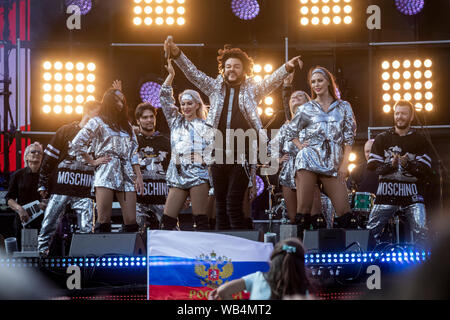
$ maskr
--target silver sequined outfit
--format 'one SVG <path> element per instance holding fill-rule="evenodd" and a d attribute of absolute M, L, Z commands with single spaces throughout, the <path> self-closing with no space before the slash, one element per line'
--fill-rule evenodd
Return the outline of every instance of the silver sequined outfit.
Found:
<path fill-rule="evenodd" d="M 286 69 L 285 65 L 283 65 L 269 76 L 261 82 L 257 82 L 252 78 L 247 78 L 241 85 L 239 91 L 239 108 L 249 125 L 259 133 L 260 137 L 268 141 L 266 132 L 262 130 L 263 128 L 260 118 L 257 111 L 257 106 L 262 99 L 282 84 L 283 79 L 287 77 L 289 73 Z M 209 97 L 210 104 L 210 108 L 206 122 L 211 127 L 217 129 L 223 109 L 226 92 L 226 85 L 223 76 L 219 75 L 215 78 L 210 77 L 197 69 L 185 55 L 182 53 L 174 60 L 189 80 L 193 84 Z"/>
<path fill-rule="evenodd" d="M 137 140 L 133 131 L 132 137 L 127 133 L 123 131 L 118 132 L 111 129 L 107 124 L 102 121 L 100 117 L 95 117 L 90 120 L 77 135 L 72 142 L 71 155 L 80 155 L 88 151 L 87 147 L 91 144 L 95 159 L 108 155 L 112 158 L 108 163 L 97 166 L 95 170 L 93 186 L 93 190 L 97 187 L 102 187 L 124 192 L 135 192 L 134 182 L 136 177 L 132 165 L 139 165 L 137 152 L 138 146 Z"/>
<path fill-rule="evenodd" d="M 191 160 L 191 155 L 195 154 L 203 156 L 206 147 L 209 142 L 205 139 L 209 136 L 210 131 L 205 124 L 205 120 L 197 118 L 189 122 L 179 111 L 175 104 L 172 87 L 163 85 L 160 92 L 160 99 L 163 111 L 171 131 L 171 159 L 167 170 L 166 177 L 168 187 L 173 187 L 186 190 L 198 185 L 209 182 L 209 176 L 207 166 L 200 163 L 196 163 Z"/>
<path fill-rule="evenodd" d="M 313 100 L 299 106 L 294 118 L 286 126 L 286 135 L 291 140 L 298 137 L 301 130 L 305 129 L 305 134 L 304 141 L 309 144 L 298 152 L 295 161 L 295 171 L 302 170 L 306 170 L 323 175 L 336 177 L 340 165 L 343 159 L 343 149 L 344 145 L 353 145 L 356 133 L 356 123 L 352 109 L 348 102 L 340 100 L 333 102 L 329 107 L 328 112 L 324 112 L 320 104 Z"/>

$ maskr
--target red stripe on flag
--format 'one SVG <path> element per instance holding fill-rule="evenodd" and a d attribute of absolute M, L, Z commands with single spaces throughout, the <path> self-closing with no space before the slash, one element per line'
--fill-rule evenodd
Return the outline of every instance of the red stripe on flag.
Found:
<path fill-rule="evenodd" d="M 212 289 L 208 287 L 196 287 L 174 286 L 149 285 L 149 292 L 148 299 L 151 300 L 207 300 L 209 293 Z M 236 300 L 248 300 L 250 295 L 249 293 L 241 292 L 232 297 Z"/>

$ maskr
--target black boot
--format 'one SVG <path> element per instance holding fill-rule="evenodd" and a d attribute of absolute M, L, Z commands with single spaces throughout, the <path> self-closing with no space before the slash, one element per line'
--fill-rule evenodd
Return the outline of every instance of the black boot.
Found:
<path fill-rule="evenodd" d="M 95 233 L 110 233 L 111 231 L 111 224 L 109 223 L 101 223 L 95 227 Z"/>
<path fill-rule="evenodd" d="M 161 222 L 161 230 L 174 230 L 177 224 L 177 219 L 164 214 L 163 214 Z"/>
<path fill-rule="evenodd" d="M 319 229 L 326 228 L 327 226 L 324 215 L 322 214 L 312 215 L 312 221 L 311 223 L 313 230 L 317 230 Z"/>
<path fill-rule="evenodd" d="M 216 219 L 214 218 L 210 218 L 208 219 L 209 225 L 209 229 L 211 230 L 215 230 L 216 228 Z"/>
<path fill-rule="evenodd" d="M 136 224 L 124 225 L 123 226 L 123 232 L 138 232 L 139 230 L 139 225 L 135 223 Z"/>
<path fill-rule="evenodd" d="M 193 218 L 194 230 L 196 231 L 209 230 L 209 226 L 208 219 L 207 215 L 193 215 L 192 218 Z"/>
<path fill-rule="evenodd" d="M 298 238 L 303 239 L 303 236 L 304 230 L 310 230 L 311 224 L 311 216 L 312 215 L 308 214 L 297 213 L 295 216 L 295 223 L 297 226 L 297 237 L 300 237 Z"/>
<path fill-rule="evenodd" d="M 356 229 L 357 227 L 357 220 L 355 215 L 351 212 L 348 212 L 343 215 L 339 217 L 335 218 L 335 227 L 339 228 L 348 229 Z"/>

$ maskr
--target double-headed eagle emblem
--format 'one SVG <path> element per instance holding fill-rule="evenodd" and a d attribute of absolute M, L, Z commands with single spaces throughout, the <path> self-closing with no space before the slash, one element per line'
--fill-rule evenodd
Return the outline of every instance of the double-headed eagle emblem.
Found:
<path fill-rule="evenodd" d="M 202 285 L 214 289 L 221 285 L 224 281 L 232 275 L 234 270 L 233 265 L 230 259 L 224 256 L 219 256 L 213 251 L 208 255 L 202 254 L 196 258 L 195 268 L 195 272 L 200 279 Z"/>

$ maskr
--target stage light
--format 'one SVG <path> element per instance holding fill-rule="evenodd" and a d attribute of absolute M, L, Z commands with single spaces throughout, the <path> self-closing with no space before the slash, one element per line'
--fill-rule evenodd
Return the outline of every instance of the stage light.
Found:
<path fill-rule="evenodd" d="M 173 17 L 168 17 L 166 20 L 166 24 L 171 25 L 175 24 L 173 23 L 175 22 Z"/>
<path fill-rule="evenodd" d="M 412 98 L 411 94 L 408 92 L 404 94 L 404 99 L 408 101 L 410 101 Z"/>
<path fill-rule="evenodd" d="M 311 13 L 315 15 L 319 13 L 319 7 L 315 6 L 314 5 L 311 9 Z"/>
<path fill-rule="evenodd" d="M 53 97 L 49 94 L 45 94 L 43 97 L 43 101 L 47 103 L 51 102 L 52 98 Z"/>
<path fill-rule="evenodd" d="M 382 64 L 382 69 L 386 70 L 389 69 L 390 65 L 388 61 L 384 61 Z"/>
<path fill-rule="evenodd" d="M 255 83 L 256 82 L 261 82 L 263 80 L 262 76 L 258 75 L 254 76 Z"/>
<path fill-rule="evenodd" d="M 305 17 L 302 17 L 300 21 L 302 25 L 307 25 L 309 23 L 309 19 Z"/>
<path fill-rule="evenodd" d="M 385 102 L 389 102 L 391 100 L 391 96 L 387 93 L 383 95 L 383 99 Z"/>
<path fill-rule="evenodd" d="M 420 68 L 422 64 L 421 60 L 417 59 L 414 61 L 414 67 L 416 68 Z"/>
<path fill-rule="evenodd" d="M 257 64 L 256 63 L 253 67 L 253 71 L 256 73 L 258 73 L 262 71 L 262 69 L 261 65 Z"/>
<path fill-rule="evenodd" d="M 151 6 L 146 6 L 144 9 L 144 13 L 148 15 L 152 13 L 153 9 Z"/>
<path fill-rule="evenodd" d="M 75 112 L 78 114 L 82 114 L 83 112 L 83 106 L 79 105 L 75 108 Z"/>
<path fill-rule="evenodd" d="M 62 74 L 58 72 L 59 73 L 55 73 L 54 78 L 57 82 L 58 80 L 58 82 L 63 80 L 63 76 Z"/>
<path fill-rule="evenodd" d="M 58 94 L 56 95 L 55 95 L 53 99 L 55 101 L 53 102 L 60 103 L 61 103 L 63 99 L 62 96 L 63 95 Z"/>
<path fill-rule="evenodd" d="M 157 25 L 162 25 L 164 22 L 163 18 L 161 17 L 157 17 L 155 21 Z"/>
<path fill-rule="evenodd" d="M 391 111 L 391 106 L 387 104 L 386 103 L 383 107 L 383 112 L 388 113 Z"/>
<path fill-rule="evenodd" d="M 61 92 L 63 89 L 62 85 L 58 83 L 59 84 L 55 84 L 54 87 L 54 91 L 57 92 Z"/>
<path fill-rule="evenodd" d="M 89 85 L 88 85 L 86 89 L 88 92 L 89 93 L 93 93 L 95 90 L 95 86 L 91 84 Z"/>
<path fill-rule="evenodd" d="M 333 18 L 333 23 L 336 24 L 340 24 L 342 19 L 340 18 L 342 17 L 336 16 Z"/>
<path fill-rule="evenodd" d="M 133 19 L 133 23 L 136 25 L 141 25 L 142 23 L 142 19 L 140 17 L 136 17 Z"/>
<path fill-rule="evenodd" d="M 324 26 L 330 25 L 331 21 L 336 25 L 340 24 L 343 22 L 347 25 L 352 22 L 352 18 L 350 15 L 352 11 L 352 7 L 350 4 L 351 0 L 345 1 L 345 5 L 340 3 L 340 1 L 334 1 L 333 0 L 334 4 L 327 0 L 323 1 L 316 0 L 306 1 L 300 0 L 300 21 L 301 25 L 305 26 L 309 24 L 318 25 L 321 21 Z M 344 17 L 340 17 L 341 14 L 347 15 Z M 325 15 L 321 17 L 317 15 L 320 14 Z"/>
<path fill-rule="evenodd" d="M 422 83 L 421 82 L 417 82 L 414 84 L 414 88 L 417 90 L 423 89 L 422 88 Z"/>
<path fill-rule="evenodd" d="M 350 5 L 346 5 L 344 8 L 344 12 L 347 14 L 350 14 L 352 11 L 352 7 Z"/>
<path fill-rule="evenodd" d="M 396 92 L 397 91 L 401 89 L 401 87 L 400 83 L 397 82 L 393 84 L 393 88 Z"/>
<path fill-rule="evenodd" d="M 331 11 L 329 6 L 323 6 L 322 9 L 322 13 L 325 14 L 329 14 L 330 12 Z M 306 6 L 305 8 L 307 8 Z"/>
<path fill-rule="evenodd" d="M 162 14 L 164 10 L 161 6 L 157 6 L 155 10 L 156 14 Z"/>
<path fill-rule="evenodd" d="M 423 110 L 423 106 L 422 103 L 416 103 L 415 106 L 416 111 L 420 111 L 419 112 Z"/>
<path fill-rule="evenodd" d="M 398 69 L 400 66 L 400 62 L 396 60 L 392 63 L 392 65 L 394 69 Z"/>
<path fill-rule="evenodd" d="M 427 100 L 431 100 L 433 98 L 433 94 L 430 92 L 426 92 L 425 95 L 425 99 Z"/>
<path fill-rule="evenodd" d="M 338 14 L 340 13 L 341 9 L 341 7 L 337 5 L 333 6 L 333 13 Z"/>
<path fill-rule="evenodd" d="M 263 114 L 263 109 L 261 107 L 257 107 L 257 111 L 260 116 Z"/>
<path fill-rule="evenodd" d="M 411 83 L 409 82 L 405 82 L 403 86 L 405 90 L 410 90 L 411 88 Z"/>
<path fill-rule="evenodd" d="M 143 10 L 141 6 L 138 6 L 134 7 L 134 13 L 139 15 L 140 14 L 141 14 Z"/>
<path fill-rule="evenodd" d="M 426 83 L 425 81 L 425 88 L 427 89 L 431 89 L 432 87 L 432 82 L 431 81 L 427 81 Z"/>
<path fill-rule="evenodd" d="M 383 83 L 383 90 L 386 91 L 390 90 L 390 86 L 389 83 Z"/>
<path fill-rule="evenodd" d="M 318 25 L 320 23 L 320 19 L 318 17 L 314 17 L 311 19 L 311 23 L 314 25 Z"/>
<path fill-rule="evenodd" d="M 84 74 L 80 73 L 79 73 L 77 74 L 76 75 L 76 79 L 79 83 L 80 82 L 84 81 L 85 77 Z"/>
<path fill-rule="evenodd" d="M 398 72 L 394 72 L 392 76 L 392 77 L 394 80 L 398 80 L 400 77 L 400 73 Z"/>
<path fill-rule="evenodd" d="M 72 81 L 74 77 L 72 73 L 66 73 L 65 76 L 65 80 L 70 82 L 71 81 Z"/>
<path fill-rule="evenodd" d="M 425 106 L 425 110 L 428 111 L 432 111 L 433 109 L 433 104 L 431 103 L 427 103 Z"/>
<path fill-rule="evenodd" d="M 352 162 L 356 161 L 357 157 L 355 153 L 351 152 L 349 155 L 349 161 Z"/>
<path fill-rule="evenodd" d="M 430 68 L 432 65 L 432 61 L 430 59 L 426 59 L 424 62 L 424 66 L 427 68 Z"/>
<path fill-rule="evenodd" d="M 264 71 L 267 73 L 271 73 L 273 70 L 273 66 L 270 64 L 266 64 L 264 67 Z"/>
<path fill-rule="evenodd" d="M 85 15 L 89 13 L 92 8 L 92 0 L 66 0 L 66 6 L 75 5 L 79 7 L 81 16 L 82 15 Z"/>
<path fill-rule="evenodd" d="M 432 72 L 430 70 L 426 70 L 428 71 L 425 71 L 424 75 L 426 79 L 427 78 L 428 79 L 432 77 Z"/>
<path fill-rule="evenodd" d="M 88 74 L 86 78 L 88 82 L 94 82 L 95 80 L 95 75 L 93 74 Z"/>
<path fill-rule="evenodd" d="M 75 99 L 76 103 L 81 104 L 84 102 L 84 96 L 82 95 L 77 95 Z"/>
<path fill-rule="evenodd" d="M 43 90 L 47 92 L 51 91 L 52 88 L 51 84 L 47 83 L 46 82 L 43 86 Z"/>
<path fill-rule="evenodd" d="M 391 75 L 387 72 L 384 72 L 382 75 L 382 79 L 386 81 L 389 80 L 390 76 Z"/>
<path fill-rule="evenodd" d="M 140 89 L 140 96 L 142 101 L 145 102 L 150 102 L 154 107 L 159 108 L 161 107 L 159 99 L 159 93 L 161 89 L 161 85 L 157 83 L 152 81 L 148 81 L 143 84 L 142 85 Z"/>
<path fill-rule="evenodd" d="M 148 17 L 147 16 L 144 20 L 144 23 L 147 25 L 151 25 L 153 22 L 152 18 Z"/>
<path fill-rule="evenodd" d="M 348 170 L 350 173 L 356 168 L 356 164 L 352 163 L 348 165 Z"/>
<path fill-rule="evenodd" d="M 181 15 L 183 15 L 185 12 L 185 8 L 183 7 L 178 7 L 177 9 L 177 13 Z"/>
<path fill-rule="evenodd" d="M 395 0 L 395 4 L 398 11 L 405 15 L 414 15 L 419 13 L 423 9 L 424 5 L 424 0 Z"/>
<path fill-rule="evenodd" d="M 274 112 L 273 108 L 271 107 L 267 107 L 264 111 L 265 115 L 270 117 L 273 116 Z"/>
<path fill-rule="evenodd" d="M 43 65 L 44 70 L 50 70 L 52 66 L 51 62 L 49 61 L 45 61 L 43 64 Z"/>
<path fill-rule="evenodd" d="M 86 102 L 93 101 L 95 101 L 95 97 L 92 95 L 90 95 L 86 98 Z"/>
<path fill-rule="evenodd" d="M 184 25 L 185 23 L 185 19 L 181 17 L 179 18 L 177 18 L 177 24 L 180 25 Z"/>
<path fill-rule="evenodd" d="M 269 96 L 265 98 L 264 103 L 267 105 L 272 105 L 273 103 L 273 98 L 270 96 Z"/>
<path fill-rule="evenodd" d="M 62 111 L 62 107 L 60 105 L 56 105 L 53 110 L 55 112 L 53 113 L 60 114 Z"/>
<path fill-rule="evenodd" d="M 331 21 L 329 17 L 325 17 L 322 19 L 322 23 L 325 25 L 331 24 L 330 23 Z"/>
<path fill-rule="evenodd" d="M 57 70 L 61 70 L 63 68 L 63 64 L 59 61 L 58 61 L 54 63 L 54 69 Z"/>
<path fill-rule="evenodd" d="M 50 113 L 51 111 L 51 107 L 48 105 L 44 105 L 43 108 L 43 112 L 46 113 Z"/>
<path fill-rule="evenodd" d="M 83 84 L 77 84 L 75 88 L 76 91 L 80 93 L 83 92 L 84 92 L 85 88 Z"/>
<path fill-rule="evenodd" d="M 403 67 L 406 68 L 410 68 L 411 67 L 411 63 L 410 60 L 405 60 L 403 63 Z"/>
<path fill-rule="evenodd" d="M 422 77 L 422 73 L 419 71 L 415 71 L 414 74 L 414 78 L 416 79 L 420 79 Z"/>
<path fill-rule="evenodd" d="M 422 93 L 418 92 L 417 91 L 414 95 L 414 99 L 418 101 L 422 100 Z"/>
<path fill-rule="evenodd" d="M 68 105 L 64 107 L 64 110 L 66 114 L 71 114 L 73 111 L 73 107 Z"/>
<path fill-rule="evenodd" d="M 394 93 L 393 98 L 394 102 L 399 101 L 401 99 L 401 95 L 398 93 Z"/>
<path fill-rule="evenodd" d="M 174 14 L 175 10 L 173 6 L 170 6 L 166 7 L 166 13 L 170 15 L 170 14 Z"/>
<path fill-rule="evenodd" d="M 411 78 L 411 73 L 409 71 L 405 71 L 403 74 L 403 78 L 408 80 L 409 79 Z"/>
<path fill-rule="evenodd" d="M 73 103 L 74 98 L 73 97 L 72 95 L 66 95 L 64 99 L 65 102 L 69 104 Z"/>

